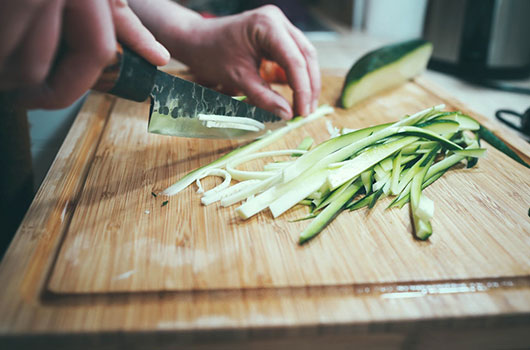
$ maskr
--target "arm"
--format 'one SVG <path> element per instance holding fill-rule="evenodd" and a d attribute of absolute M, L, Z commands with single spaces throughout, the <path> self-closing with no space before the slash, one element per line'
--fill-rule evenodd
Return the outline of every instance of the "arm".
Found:
<path fill-rule="evenodd" d="M 201 82 L 213 84 L 222 84 L 224 89 L 244 92 L 252 102 L 287 119 L 292 117 L 293 113 L 306 115 L 316 108 L 320 91 L 320 74 L 315 50 L 305 36 L 291 24 L 279 9 L 273 6 L 268 6 L 236 15 L 206 20 L 196 13 L 167 0 L 130 0 L 132 7 L 144 23 L 169 50 L 173 57 L 188 65 Z M 271 89 L 261 78 L 258 71 L 262 57 L 276 61 L 285 69 L 289 84 L 293 91 L 294 108 L 282 97 Z"/>

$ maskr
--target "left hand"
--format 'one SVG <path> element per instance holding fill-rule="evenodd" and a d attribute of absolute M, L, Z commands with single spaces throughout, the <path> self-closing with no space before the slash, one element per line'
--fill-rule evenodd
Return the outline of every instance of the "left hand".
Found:
<path fill-rule="evenodd" d="M 166 44 L 173 55 L 189 66 L 198 79 L 204 82 L 215 84 L 221 83 L 224 89 L 243 92 L 253 103 L 286 119 L 292 118 L 293 114 L 307 115 L 317 107 L 320 90 L 320 73 L 315 49 L 301 31 L 291 24 L 282 12 L 275 6 L 270 5 L 231 16 L 209 19 L 198 18 L 194 23 L 184 46 L 172 46 L 168 41 Z M 293 91 L 293 110 L 285 99 L 273 90 L 259 75 L 259 65 L 263 57 L 277 62 L 285 70 L 289 84 Z"/>

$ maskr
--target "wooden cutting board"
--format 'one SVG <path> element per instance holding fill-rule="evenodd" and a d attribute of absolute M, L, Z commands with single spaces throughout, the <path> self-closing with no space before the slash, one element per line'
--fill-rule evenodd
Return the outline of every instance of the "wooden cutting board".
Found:
<path fill-rule="evenodd" d="M 434 234 L 426 243 L 413 238 L 408 208 L 385 210 L 388 200 L 382 200 L 374 209 L 343 213 L 311 243 L 300 247 L 296 244 L 297 236 L 308 222 L 290 222 L 306 213 L 306 208 L 295 208 L 275 220 L 267 211 L 244 222 L 236 217 L 235 206 L 223 208 L 218 205 L 202 206 L 194 184 L 172 198 L 153 197 L 189 171 L 216 159 L 238 145 L 236 141 L 188 139 L 155 135 L 146 133 L 148 106 L 118 99 L 113 106 L 96 149 L 70 223 L 50 274 L 46 289 L 55 294 L 221 290 L 359 285 L 366 287 L 418 283 L 524 280 L 527 284 L 530 271 L 530 171 L 487 145 L 489 155 L 470 170 L 460 167 L 449 172 L 425 191 L 435 201 Z M 358 128 L 396 120 L 403 115 L 442 103 L 452 110 L 464 108 L 457 102 L 431 89 L 420 79 L 366 101 L 349 111 L 338 108 L 334 114 L 295 131 L 267 149 L 294 148 L 307 134 L 319 142 L 328 138 L 325 119 L 338 127 Z M 335 105 L 341 89 L 342 77 L 325 74 L 321 102 Z M 522 141 L 510 140 L 524 156 L 530 154 L 528 145 Z M 219 179 L 205 179 L 205 187 L 213 186 Z"/>

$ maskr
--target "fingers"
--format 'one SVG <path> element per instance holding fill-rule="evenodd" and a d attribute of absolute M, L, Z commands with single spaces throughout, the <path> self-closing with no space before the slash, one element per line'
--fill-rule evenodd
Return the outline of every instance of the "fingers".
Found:
<path fill-rule="evenodd" d="M 259 107 L 269 111 L 287 120 L 292 118 L 293 116 L 291 108 L 288 102 L 281 96 L 272 90 L 268 85 L 259 75 L 255 67 L 248 67 L 240 65 L 240 66 L 233 68 L 232 76 L 232 80 L 238 82 L 239 86 L 252 103 Z"/>
<path fill-rule="evenodd" d="M 261 48 L 267 56 L 271 58 L 279 64 L 286 72 L 289 84 L 293 91 L 294 112 L 298 114 L 307 115 L 316 107 L 318 97 L 320 92 L 320 75 L 318 69 L 318 64 L 315 50 L 309 42 L 301 32 L 292 26 L 287 19 L 279 9 L 273 6 L 266 6 L 261 8 L 255 13 L 251 19 L 253 23 L 254 33 L 252 33 L 256 41 L 255 45 Z"/>
<path fill-rule="evenodd" d="M 316 50 L 304 34 L 297 28 L 290 23 L 287 23 L 286 25 L 293 38 L 297 44 L 301 52 L 306 60 L 311 87 L 311 100 L 312 102 L 311 107 L 311 111 L 314 111 L 317 107 L 321 89 L 321 79 L 320 72 Z"/>
<path fill-rule="evenodd" d="M 154 65 L 161 66 L 166 65 L 169 61 L 170 55 L 167 49 L 155 39 L 151 32 L 144 26 L 128 5 L 126 0 L 111 0 L 111 5 L 116 33 L 119 40 L 133 51 L 143 57 Z"/>
<path fill-rule="evenodd" d="M 66 48 L 64 56 L 61 57 L 45 83 L 37 87 L 19 91 L 19 95 L 23 98 L 25 103 L 28 107 L 53 108 L 60 108 L 70 105 L 94 84 L 104 68 L 116 52 L 116 42 L 111 11 L 107 1 L 70 0 L 65 6 L 64 10 L 63 25 L 64 40 Z"/>

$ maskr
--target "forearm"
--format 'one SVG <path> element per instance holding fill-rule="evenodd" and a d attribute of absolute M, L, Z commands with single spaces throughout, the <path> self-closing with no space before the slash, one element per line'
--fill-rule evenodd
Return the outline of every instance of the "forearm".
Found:
<path fill-rule="evenodd" d="M 187 64 L 189 59 L 186 54 L 186 48 L 191 46 L 193 39 L 193 31 L 197 24 L 202 18 L 199 14 L 172 1 L 168 0 L 129 0 L 129 5 L 139 17 L 143 23 L 154 35 L 170 52 L 174 58 Z"/>

